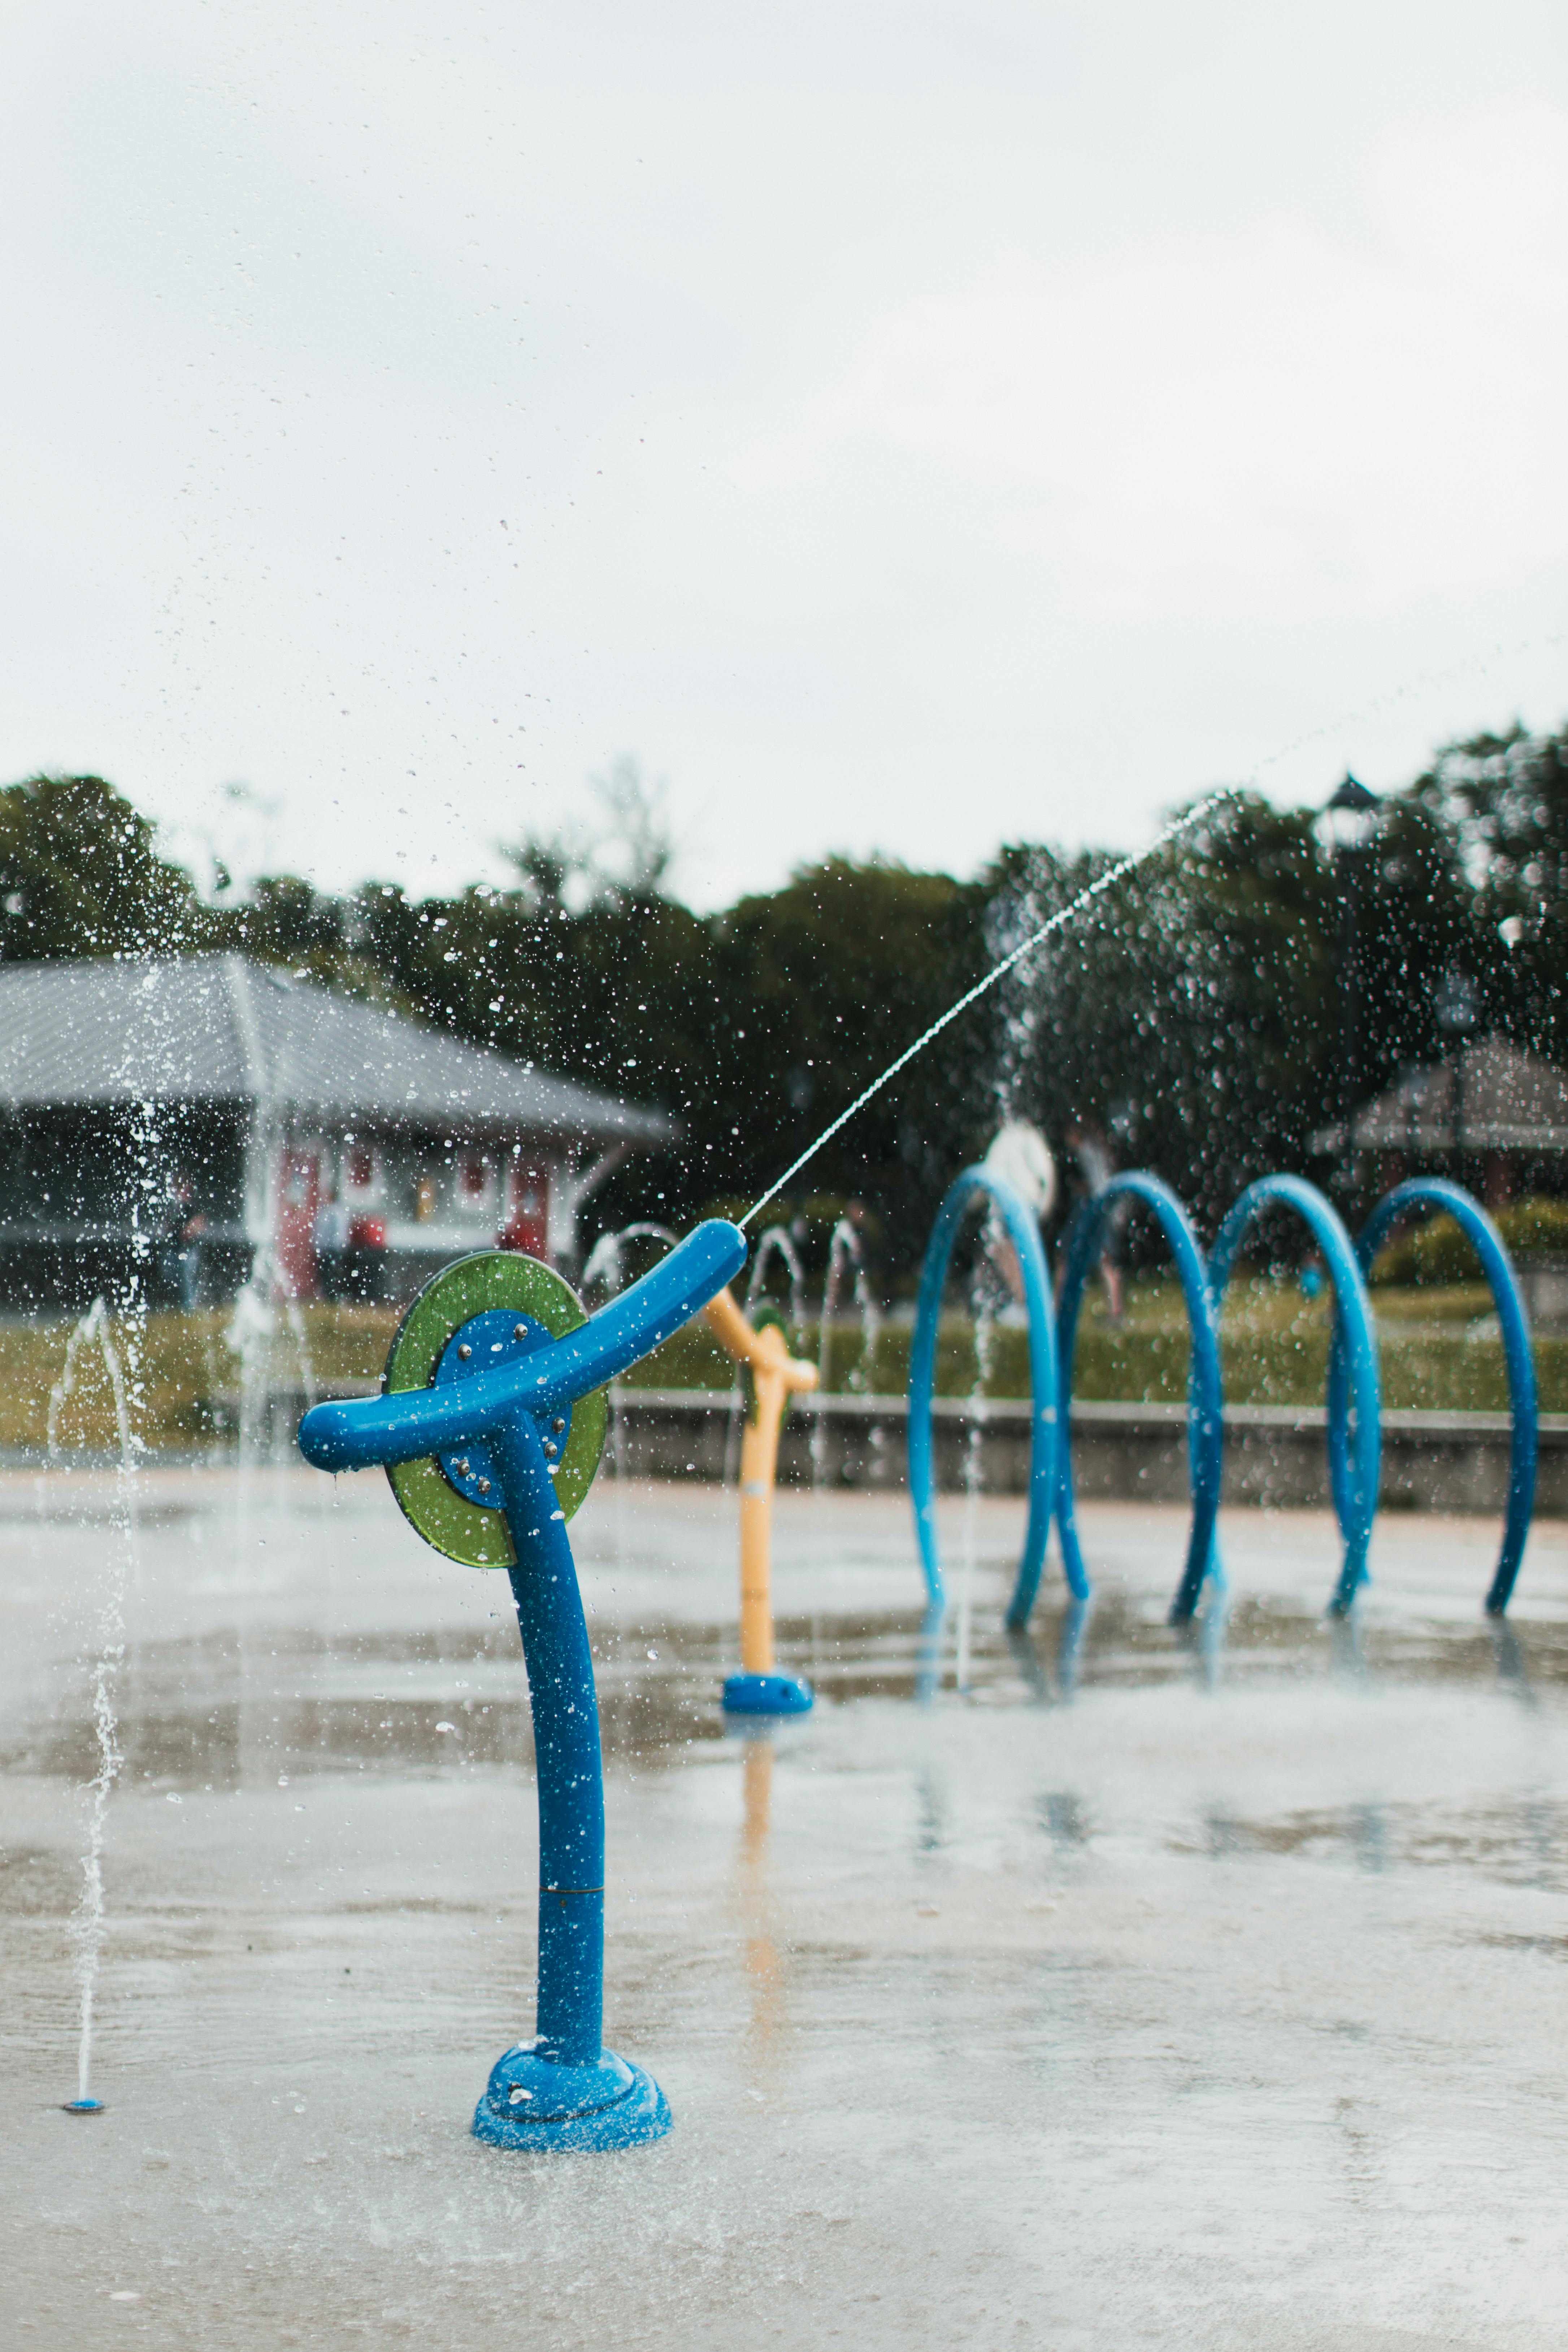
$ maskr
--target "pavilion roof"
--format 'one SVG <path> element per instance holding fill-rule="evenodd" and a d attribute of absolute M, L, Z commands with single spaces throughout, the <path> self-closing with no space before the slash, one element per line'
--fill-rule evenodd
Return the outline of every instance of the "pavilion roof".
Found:
<path fill-rule="evenodd" d="M 236 954 L 178 958 L 67 960 L 0 967 L 0 1108 L 101 1106 L 143 1101 L 243 1106 L 373 1125 L 504 1129 L 652 1146 L 673 1141 L 679 1130 L 671 1118 L 459 1040 L 402 1014 L 378 1009 Z"/>
<path fill-rule="evenodd" d="M 1353 1140 L 1359 1149 L 1429 1155 L 1457 1150 L 1460 1123 L 1465 1149 L 1545 1154 L 1568 1153 L 1568 1074 L 1494 1035 L 1462 1049 L 1442 1063 L 1413 1066 L 1391 1088 L 1361 1108 L 1353 1120 Z M 1340 1149 L 1342 1130 L 1335 1127 L 1311 1139 L 1315 1150 L 1330 1151 Z"/>

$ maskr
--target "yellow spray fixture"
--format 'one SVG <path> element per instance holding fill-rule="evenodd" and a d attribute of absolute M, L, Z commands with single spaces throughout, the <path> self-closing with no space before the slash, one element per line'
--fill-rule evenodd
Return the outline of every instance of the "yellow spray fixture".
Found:
<path fill-rule="evenodd" d="M 791 1357 L 784 1330 L 773 1321 L 753 1328 L 727 1288 L 718 1292 L 702 1311 L 710 1329 L 728 1353 L 752 1371 L 752 1403 L 743 1429 L 741 1459 L 741 1673 L 725 1680 L 722 1703 L 729 1712 L 762 1715 L 805 1713 L 814 1704 L 811 1686 L 800 1679 L 775 1672 L 771 1589 L 771 1518 L 780 1428 L 790 1394 L 816 1389 L 816 1367 Z"/>

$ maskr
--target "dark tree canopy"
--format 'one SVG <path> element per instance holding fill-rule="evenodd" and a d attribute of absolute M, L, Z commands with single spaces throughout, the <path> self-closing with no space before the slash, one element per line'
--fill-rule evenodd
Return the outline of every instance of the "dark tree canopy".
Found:
<path fill-rule="evenodd" d="M 153 826 L 106 782 L 93 776 L 39 777 L 0 791 L 0 955 L 9 961 L 196 948 L 208 942 L 213 919 L 185 872 L 156 855 Z"/>
<path fill-rule="evenodd" d="M 153 826 L 99 778 L 40 779 L 0 792 L 0 955 L 20 958 L 236 947 L 420 1014 L 466 1037 L 674 1113 L 685 1130 L 679 1151 L 624 1168 L 597 1204 L 607 1221 L 654 1213 L 675 1223 L 712 1205 L 744 1206 L 991 963 L 1110 868 L 1112 853 L 1015 844 L 975 880 L 831 856 L 714 916 L 697 915 L 671 895 L 659 798 L 626 762 L 598 786 L 597 829 L 576 840 L 516 845 L 513 885 L 418 902 L 374 879 L 339 898 L 287 875 L 263 880 L 236 907 L 206 904 L 184 872 L 157 855 Z M 1271 1167 L 1311 1167 L 1310 1137 L 1336 1114 L 1339 880 L 1316 816 L 1240 793 L 1108 888 L 950 1028 L 791 1184 L 789 1208 L 830 1214 L 850 1196 L 862 1202 L 892 1271 L 913 1264 L 940 1191 L 1005 1114 L 1033 1118 L 1058 1146 L 1074 1117 L 1104 1125 L 1123 1159 L 1155 1167 L 1212 1223 L 1248 1178 Z M 1436 996 L 1446 973 L 1464 972 L 1478 997 L 1478 1027 L 1568 1063 L 1568 732 L 1533 739 L 1517 729 L 1447 747 L 1407 792 L 1388 796 L 1360 866 L 1363 1097 L 1445 1049 Z"/>

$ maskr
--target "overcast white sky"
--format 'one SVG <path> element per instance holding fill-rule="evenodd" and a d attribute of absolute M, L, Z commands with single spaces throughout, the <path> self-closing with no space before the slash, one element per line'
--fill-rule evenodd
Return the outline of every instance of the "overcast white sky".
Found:
<path fill-rule="evenodd" d="M 1560 0 L 1076 5 L 798 0 L 788 11 L 683 0 L 447 1 L 148 0 L 135 6 L 33 3 L 6 9 L 0 136 L 5 333 L 0 779 L 53 768 L 106 772 L 194 856 L 205 839 L 342 885 L 372 871 L 425 890 L 500 871 L 496 840 L 581 814 L 586 776 L 627 751 L 670 782 L 687 890 L 710 904 L 834 846 L 970 870 L 1005 836 L 1138 843 L 1170 804 L 1294 744 L 1261 778 L 1284 797 L 1321 797 L 1349 761 L 1373 785 L 1403 781 L 1443 736 L 1521 716 L 1542 728 L 1568 718 L 1568 16 Z M 223 787 L 240 780 L 258 797 L 247 840 Z"/>

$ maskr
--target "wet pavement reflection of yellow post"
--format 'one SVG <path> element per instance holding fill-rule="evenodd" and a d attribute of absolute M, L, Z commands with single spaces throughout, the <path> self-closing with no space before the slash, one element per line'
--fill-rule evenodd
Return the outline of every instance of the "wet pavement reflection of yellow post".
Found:
<path fill-rule="evenodd" d="M 743 1936 L 743 1963 L 751 1993 L 751 2018 L 746 2038 L 748 2067 L 753 2075 L 771 2076 L 781 2057 L 788 2028 L 786 1970 L 773 1917 L 768 1866 L 774 1754 L 772 1725 L 747 1727 L 742 1759 L 742 1819 L 737 1873 L 737 1895 Z"/>
<path fill-rule="evenodd" d="M 797 1678 L 775 1672 L 771 1585 L 771 1513 L 781 1423 L 791 1393 L 814 1390 L 818 1380 L 815 1366 L 791 1357 L 784 1332 L 773 1324 L 755 1329 L 725 1289 L 701 1311 L 710 1328 L 730 1355 L 751 1368 L 755 1403 L 743 1430 L 741 1462 L 741 1674 L 726 1680 L 724 1706 L 732 1712 L 763 1715 L 803 1713 L 812 1706 L 811 1687 Z"/>

